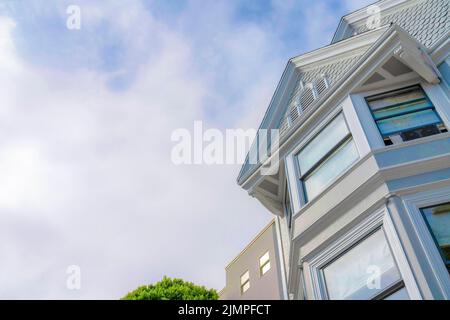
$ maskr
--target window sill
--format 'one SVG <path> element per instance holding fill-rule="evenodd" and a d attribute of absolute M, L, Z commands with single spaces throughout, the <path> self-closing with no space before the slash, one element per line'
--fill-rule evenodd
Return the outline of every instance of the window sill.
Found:
<path fill-rule="evenodd" d="M 296 212 L 292 216 L 292 224 L 294 224 L 296 219 L 321 199 L 352 172 L 369 158 L 377 154 L 383 153 L 387 151 L 401 149 L 406 147 L 428 143 L 434 141 L 442 140 L 450 137 L 450 132 L 445 132 L 447 133 L 443 133 L 431 136 L 400 143 L 395 145 L 386 146 L 373 150 L 358 160 L 345 171 L 335 180 L 319 194 L 304 205 Z"/>
<path fill-rule="evenodd" d="M 380 148 L 375 149 L 371 152 L 374 154 L 382 153 L 391 150 L 396 150 L 411 146 L 422 144 L 447 138 L 449 138 L 450 136 L 450 132 L 444 132 L 446 133 L 442 133 L 426 137 L 416 139 L 399 143 L 394 145 L 384 146 Z"/>

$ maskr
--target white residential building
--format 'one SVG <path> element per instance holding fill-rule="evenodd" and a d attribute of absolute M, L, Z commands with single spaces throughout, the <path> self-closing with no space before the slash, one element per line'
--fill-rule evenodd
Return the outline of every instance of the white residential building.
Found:
<path fill-rule="evenodd" d="M 385 0 L 374 3 L 380 10 L 380 24 L 374 23 L 373 9 L 363 8 L 342 18 L 330 45 L 290 59 L 259 128 L 280 130 L 279 148 L 265 161 L 279 164 L 279 171 L 274 175 L 264 175 L 263 164 L 246 162 L 239 175 L 237 183 L 274 214 L 281 245 L 280 262 L 282 273 L 280 282 L 285 291 L 281 296 L 293 299 L 450 299 L 450 132 L 450 56 L 449 0 Z M 265 145 L 257 139 L 254 148 Z"/>

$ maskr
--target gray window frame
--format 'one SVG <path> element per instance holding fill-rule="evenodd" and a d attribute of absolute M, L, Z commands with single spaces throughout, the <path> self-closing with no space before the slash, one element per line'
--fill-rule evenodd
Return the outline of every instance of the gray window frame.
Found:
<path fill-rule="evenodd" d="M 334 238 L 331 244 L 321 250 L 312 252 L 304 256 L 302 264 L 307 282 L 311 289 L 309 293 L 312 299 L 328 299 L 326 287 L 325 288 L 321 270 L 324 266 L 358 242 L 376 229 L 382 227 L 386 237 L 386 240 L 391 250 L 394 259 L 396 263 L 406 290 L 411 300 L 422 300 L 423 298 L 416 281 L 403 248 L 400 243 L 396 228 L 388 210 L 387 206 L 382 206 L 362 220 L 351 224 L 346 232 Z"/>
<path fill-rule="evenodd" d="M 381 225 L 366 234 L 361 238 L 343 251 L 337 255 L 331 260 L 325 264 L 320 268 L 320 276 L 323 282 L 326 298 L 329 299 L 328 292 L 327 283 L 324 274 L 323 270 L 357 246 L 363 242 L 372 235 L 377 232 L 381 231 L 383 234 L 392 256 L 394 264 L 396 264 L 397 270 L 401 270 L 400 269 L 394 257 L 394 253 L 388 240 L 383 225 Z M 400 279 L 387 286 L 383 291 L 376 294 L 369 298 L 368 300 L 382 300 L 387 297 L 401 289 L 406 287 L 399 271 L 399 273 Z"/>
<path fill-rule="evenodd" d="M 349 126 L 344 113 L 340 111 L 324 124 L 319 131 L 316 132 L 294 155 L 294 162 L 300 183 L 302 205 L 307 204 L 311 199 L 308 198 L 304 181 L 306 179 L 317 169 L 325 162 L 338 150 L 351 140 L 352 140 L 356 143 L 354 140 Z M 302 173 L 299 163 L 298 159 L 298 155 L 329 125 L 337 118 L 340 116 L 341 114 L 342 116 L 348 132 L 338 143 L 316 162 L 313 166 L 304 173 Z M 327 186 L 333 183 L 337 178 L 332 180 L 325 186 L 323 190 L 327 189 Z M 342 171 L 339 176 L 347 171 L 352 166 Z M 320 193 L 315 196 L 316 197 L 320 195 Z"/>

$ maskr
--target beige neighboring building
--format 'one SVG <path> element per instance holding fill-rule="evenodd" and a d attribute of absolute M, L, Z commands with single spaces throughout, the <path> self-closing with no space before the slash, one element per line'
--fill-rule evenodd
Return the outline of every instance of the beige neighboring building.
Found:
<path fill-rule="evenodd" d="M 274 218 L 226 267 L 226 285 L 224 289 L 219 292 L 220 300 L 253 300 L 257 299 L 278 300 L 286 299 L 283 292 L 286 292 L 285 281 L 282 275 L 285 274 L 281 264 L 281 246 L 279 245 L 276 220 Z"/>

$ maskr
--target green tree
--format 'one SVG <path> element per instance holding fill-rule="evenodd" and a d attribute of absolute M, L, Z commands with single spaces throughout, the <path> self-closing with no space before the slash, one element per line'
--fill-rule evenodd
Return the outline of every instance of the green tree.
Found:
<path fill-rule="evenodd" d="M 165 276 L 162 280 L 154 284 L 141 286 L 125 295 L 121 300 L 218 300 L 218 295 L 215 289 L 208 289 L 203 286 L 199 286 L 192 283 L 184 281 L 181 279 L 172 279 Z"/>

